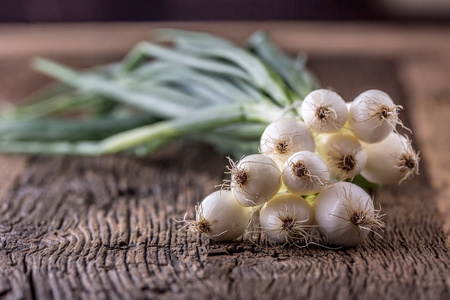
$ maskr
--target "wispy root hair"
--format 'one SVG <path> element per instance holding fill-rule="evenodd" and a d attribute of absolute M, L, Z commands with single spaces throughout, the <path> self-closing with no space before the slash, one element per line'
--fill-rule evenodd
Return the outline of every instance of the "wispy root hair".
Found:
<path fill-rule="evenodd" d="M 403 148 L 403 152 L 400 156 L 396 158 L 398 163 L 394 167 L 400 170 L 400 173 L 403 175 L 401 179 L 398 184 L 399 185 L 405 180 L 412 177 L 415 173 L 418 176 L 419 172 L 420 152 L 416 152 L 412 147 L 412 142 L 409 137 L 405 135 L 406 143 Z"/>
<path fill-rule="evenodd" d="M 231 157 L 227 156 L 228 163 L 229 163 L 226 167 L 227 171 L 224 174 L 231 175 L 231 179 L 224 179 L 222 184 L 216 186 L 216 187 L 220 187 L 221 190 L 229 190 L 232 188 L 241 187 L 249 180 L 249 176 L 248 173 L 244 167 L 239 167 L 239 161 L 234 161 Z"/>
<path fill-rule="evenodd" d="M 335 217 L 343 219 L 347 221 L 349 226 L 357 226 L 360 235 L 364 231 L 372 232 L 376 235 L 380 237 L 382 235 L 378 232 L 382 232 L 385 227 L 385 223 L 381 219 L 386 215 L 381 213 L 381 207 L 378 209 L 373 209 L 373 203 L 374 199 L 372 195 L 371 201 L 366 201 L 366 203 L 362 204 L 362 195 L 356 200 L 356 204 L 352 201 L 354 196 L 351 187 L 348 191 L 344 189 L 344 196 L 337 195 L 341 202 L 344 206 L 347 214 L 348 215 L 344 217 L 333 214 L 329 214 Z"/>
<path fill-rule="evenodd" d="M 333 182 L 324 178 L 319 175 L 311 174 L 307 164 L 304 162 L 300 160 L 296 162 L 290 161 L 288 163 L 289 168 L 291 169 L 295 176 L 301 178 L 305 179 L 311 183 L 316 185 L 323 186 L 328 186 L 333 184 Z M 290 176 L 290 180 L 295 183 L 295 179 Z"/>
<path fill-rule="evenodd" d="M 308 124 L 315 132 L 320 133 L 323 131 L 323 128 L 330 125 L 333 128 L 337 130 L 341 127 L 336 110 L 332 108 L 332 105 L 326 105 L 325 102 L 326 97 L 321 101 L 316 100 L 316 104 L 309 103 L 309 107 L 314 113 L 314 117 L 310 123 Z"/>
<path fill-rule="evenodd" d="M 358 161 L 356 160 L 356 156 L 361 149 L 350 152 L 344 152 L 339 146 L 331 145 L 332 150 L 327 153 L 329 157 L 328 162 L 330 166 L 336 168 L 338 171 L 340 181 L 348 178 L 352 180 L 356 176 L 355 171 L 358 165 Z"/>
<path fill-rule="evenodd" d="M 399 117 L 399 113 L 404 108 L 400 105 L 390 104 L 392 105 L 381 103 L 375 98 L 368 97 L 359 103 L 360 104 L 365 103 L 367 108 L 364 110 L 367 112 L 367 116 L 358 122 L 364 122 L 370 120 L 380 120 L 376 126 L 376 127 L 380 126 L 383 122 L 387 122 L 397 133 L 395 126 L 398 125 L 410 132 L 412 131 L 409 128 L 405 126 Z"/>
<path fill-rule="evenodd" d="M 300 248 L 306 247 L 311 244 L 317 244 L 321 242 L 321 238 L 319 233 L 317 229 L 318 225 L 313 225 L 307 224 L 312 216 L 308 216 L 306 219 L 302 219 L 299 211 L 296 211 L 294 206 L 293 211 L 289 209 L 287 205 L 286 205 L 285 209 L 279 210 L 277 212 L 277 218 L 281 221 L 281 225 L 275 228 L 266 228 L 260 227 L 264 231 L 270 231 L 275 233 L 280 236 L 284 236 L 285 242 L 283 245 L 291 245 Z"/>
<path fill-rule="evenodd" d="M 210 234 L 214 229 L 214 222 L 211 222 L 204 217 L 203 207 L 200 203 L 195 206 L 195 212 L 197 216 L 197 220 L 188 220 L 186 212 L 182 220 L 173 219 L 176 223 L 182 224 L 176 229 L 197 234 L 203 234 L 209 237 L 217 237 L 227 232 L 227 230 L 213 235 Z"/>

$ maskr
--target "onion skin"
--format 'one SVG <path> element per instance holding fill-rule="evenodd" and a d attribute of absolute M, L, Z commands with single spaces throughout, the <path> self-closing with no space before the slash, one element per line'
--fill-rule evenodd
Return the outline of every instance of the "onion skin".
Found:
<path fill-rule="evenodd" d="M 209 238 L 216 241 L 231 241 L 241 236 L 245 231 L 252 217 L 252 210 L 241 206 L 231 192 L 232 191 L 221 190 L 208 195 L 197 208 L 196 221 L 196 226 L 198 230 Z M 200 223 L 205 221 L 209 224 Z"/>
<path fill-rule="evenodd" d="M 284 164 L 282 175 L 282 180 L 288 191 L 294 194 L 305 195 L 314 194 L 324 189 L 330 181 L 330 173 L 327 164 L 321 157 L 314 153 L 309 151 L 301 151 L 292 155 Z M 306 167 L 308 173 L 306 176 L 300 177 L 296 174 L 295 169 L 299 162 Z"/>
<path fill-rule="evenodd" d="M 273 159 L 281 169 L 285 161 L 293 154 L 299 151 L 315 151 L 315 143 L 313 135 L 309 128 L 301 121 L 293 119 L 280 119 L 268 125 L 261 136 L 260 145 L 260 149 L 261 153 Z M 288 142 L 288 147 L 284 153 L 279 153 L 277 145 L 284 140 Z"/>
<path fill-rule="evenodd" d="M 333 187 L 319 193 L 316 199 L 315 214 L 315 220 L 323 234 L 331 244 L 338 246 L 349 247 L 353 247 L 359 244 L 365 240 L 373 227 L 377 226 L 381 227 L 377 212 L 374 208 L 371 196 L 358 186 L 348 182 L 335 183 Z M 368 217 L 368 220 L 358 226 L 352 220 L 353 212 L 361 211 L 363 216 Z"/>
<path fill-rule="evenodd" d="M 300 232 L 297 232 L 295 228 L 291 232 L 283 230 L 283 218 L 290 217 L 296 222 L 297 226 L 303 226 L 304 230 L 308 230 L 308 226 L 312 225 L 314 221 L 314 217 L 312 209 L 306 200 L 299 196 L 288 193 L 283 194 L 279 194 L 263 206 L 260 213 L 260 222 L 262 229 L 270 239 L 278 243 L 288 243 L 293 241 Z"/>
<path fill-rule="evenodd" d="M 240 160 L 236 168 L 240 170 L 245 170 L 247 179 L 242 185 L 238 184 L 236 175 L 232 173 L 232 180 L 231 189 L 234 195 L 241 205 L 248 207 L 251 206 L 257 206 L 265 203 L 275 196 L 280 189 L 282 184 L 281 177 L 281 172 L 276 163 L 269 157 L 259 154 L 256 154 L 247 156 Z"/>
<path fill-rule="evenodd" d="M 313 91 L 307 95 L 302 103 L 301 114 L 304 121 L 312 130 L 318 133 L 326 133 L 338 131 L 339 129 L 343 127 L 347 120 L 348 116 L 348 110 L 345 102 L 340 95 L 333 91 L 325 89 L 319 89 Z M 322 109 L 322 115 L 320 112 Z"/>
<path fill-rule="evenodd" d="M 357 96 L 350 106 L 348 122 L 350 129 L 359 140 L 368 143 L 376 143 L 381 141 L 387 137 L 395 128 L 395 126 L 398 122 L 398 109 L 388 94 L 379 90 L 372 89 L 364 92 Z M 385 119 L 374 114 L 378 111 L 381 106 L 389 107 L 391 114 Z"/>
<path fill-rule="evenodd" d="M 419 157 L 412 147 L 410 141 L 405 137 L 398 134 L 399 133 L 392 132 L 387 138 L 380 142 L 371 144 L 363 144 L 368 156 L 366 165 L 364 169 L 361 173 L 366 179 L 373 183 L 386 185 L 399 184 L 404 180 L 414 174 L 418 174 Z"/>
<path fill-rule="evenodd" d="M 339 179 L 353 178 L 362 171 L 366 164 L 367 158 L 367 154 L 361 144 L 353 135 L 343 132 L 341 133 L 336 133 L 319 135 L 317 138 L 317 152 L 327 164 L 329 168 L 331 176 L 334 178 Z M 352 170 L 348 170 L 341 168 L 343 167 L 339 162 L 346 157 L 349 157 L 349 155 L 353 155 L 354 163 Z"/>

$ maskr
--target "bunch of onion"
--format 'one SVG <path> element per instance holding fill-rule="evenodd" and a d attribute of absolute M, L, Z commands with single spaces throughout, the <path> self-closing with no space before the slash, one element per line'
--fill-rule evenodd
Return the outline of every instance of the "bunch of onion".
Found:
<path fill-rule="evenodd" d="M 77 71 L 46 59 L 35 59 L 32 64 L 35 69 L 60 81 L 34 96 L 23 105 L 0 112 L 0 153 L 95 155 L 123 152 L 144 156 L 176 139 L 203 141 L 236 158 L 258 151 L 262 154 L 246 156 L 238 162 L 230 161 L 229 172 L 232 177 L 222 185 L 223 191 L 213 195 L 198 206 L 197 219 L 188 226 L 215 239 L 228 240 L 236 238 L 244 232 L 251 211 L 260 211 L 262 228 L 269 238 L 279 242 L 309 242 L 314 236 L 310 231 L 316 229 L 337 245 L 323 221 L 317 214 L 321 212 L 341 220 L 352 221 L 358 232 L 380 226 L 378 214 L 369 200 L 353 202 L 347 199 L 370 199 L 365 195 L 361 196 L 342 181 L 350 181 L 360 173 L 371 182 L 383 184 L 399 183 L 418 171 L 418 154 L 412 149 L 410 140 L 394 131 L 397 124 L 403 125 L 397 115 L 401 107 L 394 104 L 388 95 L 380 91 L 372 90 L 363 93 L 348 105 L 340 96 L 330 90 L 320 90 L 316 79 L 305 67 L 305 57 L 290 58 L 274 46 L 263 32 L 258 32 L 250 37 L 247 48 L 239 47 L 228 41 L 209 34 L 166 29 L 155 31 L 159 41 L 170 43 L 171 47 L 143 42 L 130 51 L 123 61 L 82 71 Z M 335 205 L 340 200 L 348 215 L 328 211 L 331 206 L 321 193 L 342 187 L 331 193 Z M 316 206 L 306 205 L 305 199 L 315 199 Z M 221 217 L 237 218 L 222 222 Z"/>
<path fill-rule="evenodd" d="M 351 103 L 347 103 L 335 92 L 320 89 L 310 92 L 301 104 L 300 112 L 301 118 L 281 118 L 269 124 L 261 136 L 259 149 L 261 154 L 248 155 L 237 162 L 229 159 L 228 173 L 232 176 L 221 185 L 221 191 L 208 196 L 207 200 L 223 193 L 233 202 L 233 210 L 238 209 L 247 217 L 247 225 L 250 221 L 249 208 L 259 212 L 259 227 L 268 238 L 278 243 L 286 243 L 302 246 L 325 241 L 337 246 L 351 247 L 362 243 L 373 232 L 378 235 L 384 226 L 379 209 L 375 209 L 372 197 L 362 187 L 350 182 L 360 173 L 369 181 L 378 184 L 398 184 L 418 172 L 419 157 L 412 147 L 409 138 L 399 135 L 395 127 L 402 124 L 398 116 L 399 108 L 386 93 L 376 90 L 370 90 L 361 94 Z M 213 216 L 206 217 L 202 211 L 214 203 L 205 200 L 197 210 L 196 230 L 206 234 L 212 239 L 224 240 L 222 234 L 229 232 L 222 227 L 216 230 L 214 224 L 223 222 L 222 216 L 233 216 L 221 207 Z M 239 218 L 239 233 L 232 218 L 226 221 L 234 225 L 227 230 L 233 231 L 235 238 L 243 234 L 248 226 L 243 226 Z M 198 223 L 206 220 L 209 225 L 206 231 L 199 230 Z M 290 109 L 295 109 L 296 103 Z"/>
<path fill-rule="evenodd" d="M 398 133 L 396 129 L 397 124 L 404 127 L 399 117 L 399 112 L 402 107 L 395 104 L 389 95 L 379 90 L 369 90 L 360 94 L 351 103 L 346 103 L 337 93 L 322 89 L 311 92 L 302 103 L 301 114 L 307 125 L 314 133 L 319 155 L 327 162 L 332 177 L 338 180 L 352 179 L 360 173 L 369 181 L 378 184 L 399 184 L 404 180 L 418 173 L 419 161 L 419 155 L 413 148 L 409 138 Z"/>

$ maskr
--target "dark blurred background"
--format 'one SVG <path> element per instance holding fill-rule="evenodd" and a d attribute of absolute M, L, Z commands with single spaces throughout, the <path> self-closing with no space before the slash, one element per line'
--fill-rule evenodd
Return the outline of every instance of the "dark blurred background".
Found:
<path fill-rule="evenodd" d="M 229 20 L 368 20 L 375 21 L 379 20 L 408 21 L 448 22 L 450 18 L 450 0 L 0 0 L 0 22 L 50 22 L 111 21 L 154 21 Z"/>

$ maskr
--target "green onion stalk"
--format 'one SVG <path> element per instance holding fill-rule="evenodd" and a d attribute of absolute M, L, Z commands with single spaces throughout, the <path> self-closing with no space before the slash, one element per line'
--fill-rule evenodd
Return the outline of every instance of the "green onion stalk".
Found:
<path fill-rule="evenodd" d="M 31 64 L 34 69 L 59 81 L 36 94 L 21 105 L 0 113 L 0 152 L 7 153 L 84 155 L 99 155 L 123 152 L 138 155 L 147 155 L 175 139 L 199 141 L 211 144 L 221 151 L 234 156 L 239 156 L 255 152 L 258 146 L 260 137 L 266 125 L 284 116 L 297 117 L 298 113 L 293 108 L 310 92 L 319 87 L 318 81 L 305 67 L 305 55 L 291 58 L 278 49 L 264 32 L 256 32 L 249 39 L 246 48 L 238 47 L 229 41 L 209 34 L 169 29 L 155 31 L 158 44 L 142 42 L 132 49 L 121 62 L 79 71 L 43 58 L 35 58 Z"/>

